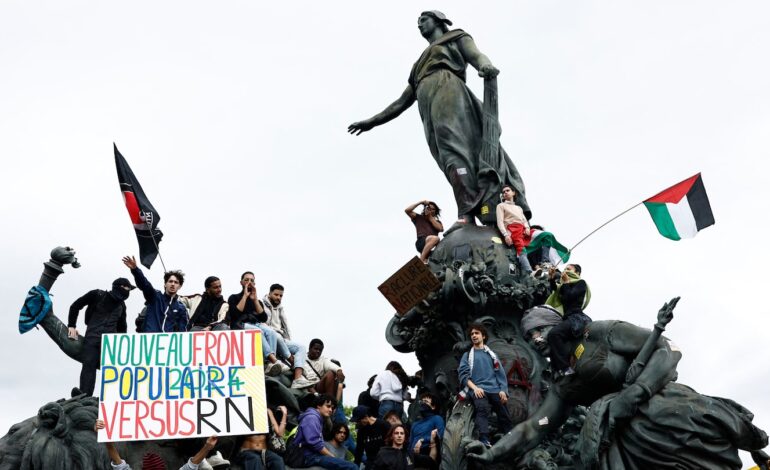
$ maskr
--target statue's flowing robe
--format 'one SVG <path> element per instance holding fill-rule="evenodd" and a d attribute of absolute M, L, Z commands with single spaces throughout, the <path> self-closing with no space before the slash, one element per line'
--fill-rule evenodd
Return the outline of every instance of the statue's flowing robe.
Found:
<path fill-rule="evenodd" d="M 524 185 L 518 170 L 500 145 L 494 168 L 484 167 L 479 160 L 482 143 L 482 104 L 471 92 L 465 84 L 467 64 L 457 44 L 458 39 L 471 36 L 461 30 L 452 30 L 427 47 L 412 69 L 409 82 L 415 93 L 427 141 L 432 155 L 452 186 L 460 215 L 477 214 L 481 204 L 495 196 L 503 184 L 510 184 L 517 192 L 515 201 L 524 211 L 528 218 L 532 215 L 526 200 Z"/>

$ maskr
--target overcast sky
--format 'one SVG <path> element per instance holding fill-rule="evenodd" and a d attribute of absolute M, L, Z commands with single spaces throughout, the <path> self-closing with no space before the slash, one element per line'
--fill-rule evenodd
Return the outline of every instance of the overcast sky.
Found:
<path fill-rule="evenodd" d="M 128 275 L 119 258 L 139 250 L 119 192 L 111 151 L 115 141 L 163 218 L 161 251 L 168 267 L 186 271 L 185 293 L 201 292 L 206 275 L 220 276 L 226 295 L 237 292 L 240 272 L 255 270 L 260 295 L 275 281 L 286 285 L 284 301 L 297 340 L 324 339 L 327 355 L 340 359 L 349 378 L 348 403 L 353 402 L 368 378 L 396 358 L 414 373 L 416 359 L 393 351 L 384 340 L 384 327 L 394 311 L 375 288 L 414 255 L 414 229 L 402 209 L 426 197 L 437 201 L 451 223 L 455 210 L 451 189 L 428 152 L 416 106 L 391 123 L 355 138 L 345 132 L 348 123 L 372 116 L 400 95 L 412 65 L 426 45 L 415 25 L 420 11 L 437 7 L 470 35 L 501 71 L 498 81 L 502 142 L 523 176 L 534 218 L 569 246 L 613 215 L 683 179 L 701 171 L 717 223 L 691 240 L 675 242 L 660 237 L 644 208 L 638 208 L 596 234 L 573 253 L 593 291 L 588 313 L 595 319 L 624 319 L 650 328 L 661 304 L 677 294 L 683 296 L 667 334 L 685 351 L 678 380 L 705 394 L 731 397 L 754 412 L 759 426 L 770 430 L 766 341 L 770 318 L 764 274 L 770 256 L 764 246 L 768 231 L 770 127 L 770 4 L 763 2 L 670 1 L 666 2 L 540 1 L 453 2 L 212 2 L 27 2 L 18 0 L 0 5 L 0 199 L 2 206 L 2 306 L 5 313 L 0 384 L 0 429 L 33 415 L 43 403 L 66 396 L 77 382 L 80 366 L 59 351 L 41 329 L 19 336 L 16 316 L 28 288 L 36 283 L 50 249 L 62 243 L 76 248 L 83 267 L 64 274 L 54 287 L 54 312 L 65 320 L 69 304 L 91 288 L 107 288 L 115 277 Z M 128 299 L 130 324 L 143 304 L 139 294 Z M 147 276 L 160 288 L 163 267 L 157 261 Z M 481 97 L 482 80 L 469 70 L 469 85 Z"/>

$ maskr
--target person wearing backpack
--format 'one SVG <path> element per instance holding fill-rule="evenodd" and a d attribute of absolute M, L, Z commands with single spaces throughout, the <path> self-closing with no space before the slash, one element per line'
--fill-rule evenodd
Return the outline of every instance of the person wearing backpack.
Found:
<path fill-rule="evenodd" d="M 127 332 L 125 301 L 129 296 L 131 290 L 135 289 L 128 279 L 120 277 L 114 280 L 110 291 L 98 289 L 91 290 L 79 298 L 70 306 L 68 320 L 68 338 L 73 341 L 78 341 L 77 321 L 80 310 L 86 307 L 85 318 L 86 330 L 81 351 L 81 357 L 82 367 L 80 377 L 79 387 L 73 390 L 73 396 L 83 393 L 92 395 L 95 387 L 96 371 L 100 366 L 100 357 L 101 335 L 107 333 L 123 333 Z"/>

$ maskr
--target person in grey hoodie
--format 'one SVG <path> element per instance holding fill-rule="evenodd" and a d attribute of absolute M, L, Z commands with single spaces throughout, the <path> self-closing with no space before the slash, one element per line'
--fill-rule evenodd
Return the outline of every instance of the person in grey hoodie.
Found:
<path fill-rule="evenodd" d="M 335 457 L 324 445 L 323 432 L 323 420 L 332 416 L 336 405 L 336 400 L 327 394 L 317 395 L 314 401 L 314 406 L 307 409 L 299 416 L 299 428 L 294 442 L 302 448 L 304 455 L 304 463 L 306 467 L 317 466 L 331 470 L 357 470 L 357 465 Z"/>

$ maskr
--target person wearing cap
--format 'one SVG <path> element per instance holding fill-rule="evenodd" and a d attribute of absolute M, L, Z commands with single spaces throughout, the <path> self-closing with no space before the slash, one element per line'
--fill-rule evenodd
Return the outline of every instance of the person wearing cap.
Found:
<path fill-rule="evenodd" d="M 407 86 L 400 97 L 383 111 L 368 119 L 351 124 L 348 128 L 349 133 L 357 135 L 393 120 L 417 102 L 430 152 L 452 186 L 458 209 L 458 223 L 472 222 L 475 215 L 479 215 L 485 202 L 494 199 L 503 184 L 511 184 L 516 190 L 516 204 L 522 208 L 528 219 L 532 215 L 525 197 L 523 182 L 518 170 L 500 145 L 490 161 L 482 161 L 481 152 L 483 137 L 482 104 L 465 84 L 467 64 L 471 64 L 484 79 L 493 79 L 499 72 L 486 55 L 480 52 L 471 36 L 459 29 L 449 30 L 452 23 L 443 13 L 434 10 L 422 12 L 418 20 L 418 29 L 429 44 L 412 68 Z"/>
<path fill-rule="evenodd" d="M 356 438 L 355 460 L 356 465 L 360 465 L 365 454 L 366 461 L 364 468 L 371 468 L 374 463 L 378 452 L 385 444 L 385 437 L 391 426 L 385 421 L 373 416 L 369 408 L 362 405 L 360 405 L 354 408 L 350 421 L 356 424 L 357 435 Z"/>
<path fill-rule="evenodd" d="M 113 281 L 111 289 L 107 291 L 99 289 L 91 290 L 73 302 L 69 310 L 68 325 L 68 339 L 78 341 L 77 321 L 80 310 L 86 307 L 85 317 L 86 333 L 82 340 L 81 357 L 82 366 L 78 390 L 73 390 L 74 395 L 82 393 L 92 395 L 95 387 L 96 371 L 100 366 L 100 357 L 101 335 L 107 333 L 125 333 L 127 329 L 125 300 L 129 297 L 130 291 L 135 288 L 128 279 L 120 277 Z"/>

